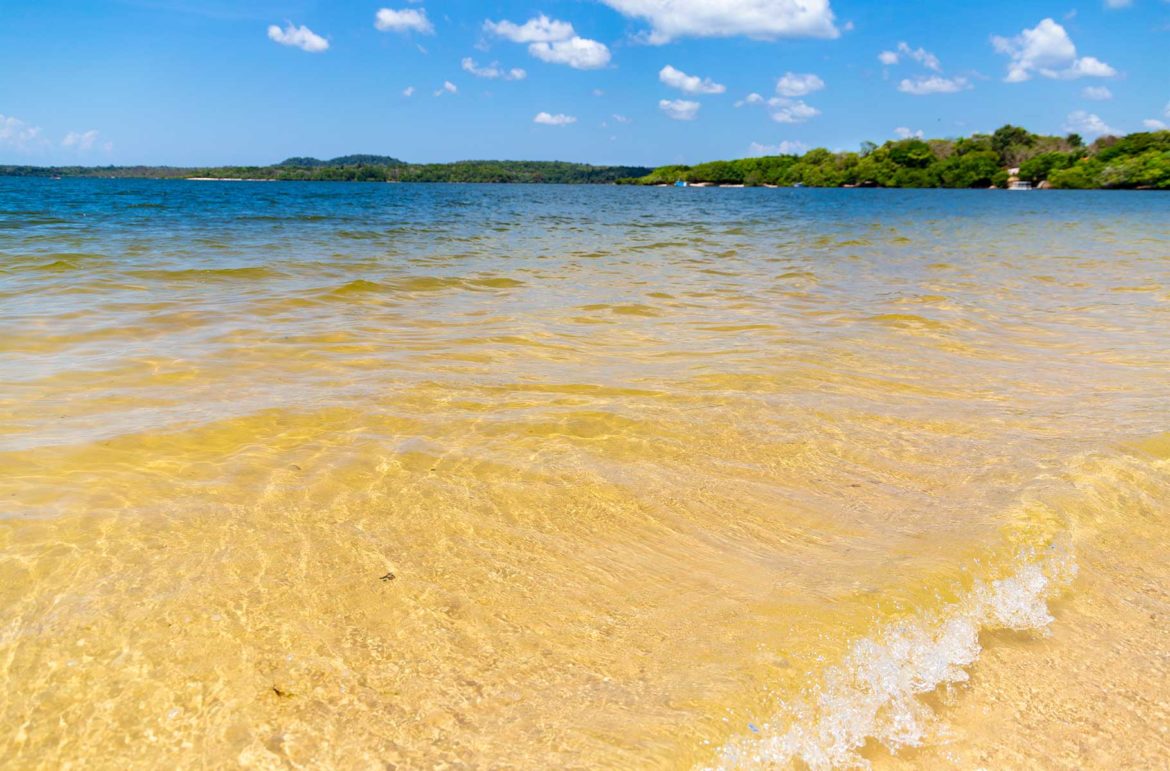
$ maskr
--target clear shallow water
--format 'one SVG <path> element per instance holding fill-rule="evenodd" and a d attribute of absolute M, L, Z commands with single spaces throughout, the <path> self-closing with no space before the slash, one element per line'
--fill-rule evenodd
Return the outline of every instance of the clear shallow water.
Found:
<path fill-rule="evenodd" d="M 1167 748 L 1166 502 L 1170 494 L 1170 219 L 1163 196 L 1131 194 L 285 184 L 0 180 L 0 686 L 0 759 L 22 768 L 64 765 L 431 766 L 731 767 L 776 764 L 1165 763 Z M 1006 710 L 1032 722 L 1027 733 L 994 722 Z M 1105 721 L 1087 693 L 1117 697 Z"/>

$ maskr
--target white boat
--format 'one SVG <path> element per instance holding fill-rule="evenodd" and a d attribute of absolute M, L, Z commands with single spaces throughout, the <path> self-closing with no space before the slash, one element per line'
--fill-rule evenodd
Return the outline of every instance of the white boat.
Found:
<path fill-rule="evenodd" d="M 1011 181 L 1007 189 L 1010 190 L 1032 190 L 1033 188 L 1031 182 L 1021 180 Z"/>

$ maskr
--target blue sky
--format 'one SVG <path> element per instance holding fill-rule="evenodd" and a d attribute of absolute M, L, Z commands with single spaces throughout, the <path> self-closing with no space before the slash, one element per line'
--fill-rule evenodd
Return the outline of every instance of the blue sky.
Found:
<path fill-rule="evenodd" d="M 657 165 L 807 148 L 854 149 L 865 139 L 880 142 L 899 135 L 958 136 L 1011 122 L 1044 133 L 1132 132 L 1170 124 L 1170 7 L 1168 0 L 1055 0 L 893 3 L 862 0 L 577 0 L 454 2 L 391 0 L 0 0 L 0 163 L 165 164 L 179 165 L 271 163 L 293 155 L 387 154 L 417 162 L 478 158 L 559 160 Z"/>

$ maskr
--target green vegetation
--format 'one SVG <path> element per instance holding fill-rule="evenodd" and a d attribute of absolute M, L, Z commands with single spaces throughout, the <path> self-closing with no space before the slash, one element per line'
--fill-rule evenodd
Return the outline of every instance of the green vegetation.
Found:
<path fill-rule="evenodd" d="M 859 152 L 831 152 L 825 149 L 813 149 L 801 156 L 783 155 L 704 163 L 696 166 L 664 166 L 640 178 L 621 181 L 628 184 L 657 185 L 683 180 L 690 183 L 833 187 L 987 188 L 1006 186 L 1013 177 L 1037 185 L 1071 189 L 1170 189 L 1170 131 L 1138 133 L 1122 137 L 1102 137 L 1087 147 L 1075 133 L 1064 137 L 1035 135 L 1020 127 L 1007 125 L 992 133 L 957 139 L 905 139 L 882 144 L 864 143 Z"/>
<path fill-rule="evenodd" d="M 696 166 L 675 165 L 656 168 L 525 161 L 463 161 L 439 164 L 412 164 L 384 155 L 350 155 L 327 160 L 295 156 L 275 165 L 203 168 L 151 167 L 56 167 L 0 166 L 0 176 L 154 178 L 187 178 L 192 177 L 324 181 L 604 184 L 670 185 L 681 179 L 691 183 L 827 187 L 1002 188 L 1015 178 L 1040 186 L 1069 189 L 1170 189 L 1170 131 L 1136 133 L 1121 137 L 1104 136 L 1087 146 L 1075 133 L 1063 137 L 1037 135 L 1009 124 L 992 133 L 956 139 L 903 139 L 879 145 L 866 141 L 858 152 L 833 152 L 819 147 L 801 155 L 783 155 L 704 163 Z"/>
<path fill-rule="evenodd" d="M 367 155 L 349 155 L 325 161 L 306 157 L 291 158 L 272 166 L 244 166 L 200 168 L 154 167 L 56 167 L 0 166 L 0 176 L 149 178 L 176 179 L 195 177 L 226 179 L 252 179 L 302 181 L 445 182 L 476 183 L 543 183 L 592 184 L 612 183 L 620 179 L 642 176 L 650 172 L 650 168 L 627 166 L 598 166 L 560 162 L 511 161 L 464 161 L 442 164 L 410 164 L 389 156 Z"/>

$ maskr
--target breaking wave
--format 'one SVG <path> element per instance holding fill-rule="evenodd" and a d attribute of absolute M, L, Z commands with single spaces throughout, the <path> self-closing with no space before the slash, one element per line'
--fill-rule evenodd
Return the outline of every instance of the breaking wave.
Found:
<path fill-rule="evenodd" d="M 830 668 L 813 692 L 798 702 L 783 705 L 773 720 L 761 727 L 759 735 L 735 739 L 722 748 L 715 769 L 786 766 L 802 763 L 813 769 L 870 767 L 860 751 L 872 739 L 892 750 L 924 744 L 934 713 L 920 697 L 944 685 L 967 681 L 967 668 L 975 662 L 981 650 L 979 636 L 982 631 L 1000 629 L 1046 633 L 1052 619 L 1047 602 L 1071 582 L 1078 568 L 1069 546 L 1054 543 L 1042 556 L 1029 551 L 1020 554 L 1012 571 L 1001 579 L 976 583 L 967 595 L 935 612 L 887 626 L 878 633 L 855 642 L 842 662 Z"/>

